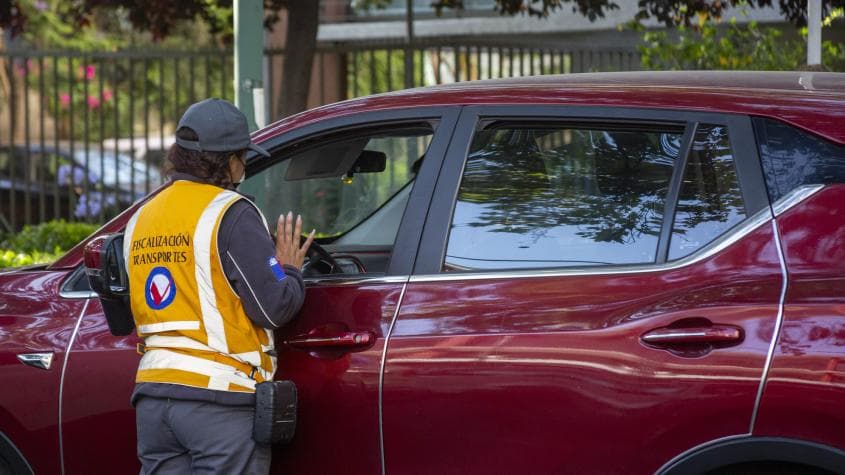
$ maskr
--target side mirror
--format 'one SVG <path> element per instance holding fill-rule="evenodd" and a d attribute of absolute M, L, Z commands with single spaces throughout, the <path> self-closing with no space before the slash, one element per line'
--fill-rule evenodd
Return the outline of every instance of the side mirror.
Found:
<path fill-rule="evenodd" d="M 118 336 L 122 336 L 130 334 L 134 328 L 134 320 L 129 302 L 129 287 L 123 252 L 123 233 L 97 237 L 89 242 L 84 248 L 84 263 L 86 272 L 91 288 L 99 297 L 111 334 Z"/>
<path fill-rule="evenodd" d="M 123 233 L 117 233 L 98 237 L 89 242 L 84 248 L 84 262 L 91 287 L 99 296 L 112 298 L 128 296 L 128 276 L 126 272 L 123 254 Z"/>

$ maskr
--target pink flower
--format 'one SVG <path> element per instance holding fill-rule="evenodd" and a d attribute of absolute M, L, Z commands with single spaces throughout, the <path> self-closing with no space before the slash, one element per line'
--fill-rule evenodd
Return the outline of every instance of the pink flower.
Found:
<path fill-rule="evenodd" d="M 85 79 L 90 80 L 94 79 L 96 71 L 96 67 L 93 65 L 87 65 L 83 66 L 80 66 L 79 71 L 80 73 Z"/>
<path fill-rule="evenodd" d="M 110 101 L 113 97 L 113 94 L 111 90 L 107 89 L 106 88 L 103 92 L 102 97 L 104 102 Z"/>
<path fill-rule="evenodd" d="M 64 93 L 60 94 L 60 103 L 62 107 L 67 107 L 70 103 L 70 95 L 67 93 Z"/>
<path fill-rule="evenodd" d="M 87 100 L 87 104 L 89 108 L 94 109 L 98 108 L 100 105 L 100 99 L 94 96 L 88 96 Z"/>
<path fill-rule="evenodd" d="M 23 64 L 17 63 L 16 63 L 14 68 L 16 75 L 21 76 L 26 76 L 31 67 L 31 60 L 26 60 L 28 61 L 21 63 Z"/>

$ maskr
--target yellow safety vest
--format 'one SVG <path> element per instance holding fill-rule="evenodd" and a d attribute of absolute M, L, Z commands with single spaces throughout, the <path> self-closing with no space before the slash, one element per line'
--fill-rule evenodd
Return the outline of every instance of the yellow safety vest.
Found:
<path fill-rule="evenodd" d="M 211 185 L 180 180 L 176 181 L 139 209 L 128 223 L 124 237 L 124 250 L 130 286 L 130 303 L 139 336 L 144 339 L 145 351 L 139 365 L 136 382 L 168 383 L 223 391 L 254 392 L 255 383 L 272 379 L 276 366 L 276 358 L 267 353 L 273 350 L 273 331 L 255 326 L 246 314 L 239 297 L 224 274 L 217 244 L 218 231 L 223 215 L 230 206 L 245 197 L 234 192 Z"/>

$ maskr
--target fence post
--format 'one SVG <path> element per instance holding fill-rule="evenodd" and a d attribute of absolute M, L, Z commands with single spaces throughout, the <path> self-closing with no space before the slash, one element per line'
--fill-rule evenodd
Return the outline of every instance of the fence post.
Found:
<path fill-rule="evenodd" d="M 256 112 L 253 100 L 253 89 L 262 89 L 263 43 L 263 2 L 259 0 L 236 0 L 234 6 L 235 42 L 235 52 L 234 56 L 235 68 L 234 94 L 236 104 L 246 117 L 251 131 L 257 129 L 256 120 Z"/>
<path fill-rule="evenodd" d="M 414 33 L 413 0 L 406 0 L 406 41 L 404 57 L 404 84 L 405 88 L 412 88 L 414 85 L 414 56 L 413 45 Z"/>

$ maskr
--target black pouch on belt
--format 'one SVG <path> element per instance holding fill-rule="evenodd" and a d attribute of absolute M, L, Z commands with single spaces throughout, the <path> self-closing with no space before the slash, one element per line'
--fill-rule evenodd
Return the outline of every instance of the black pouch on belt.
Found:
<path fill-rule="evenodd" d="M 255 398 L 256 402 L 253 432 L 253 438 L 257 443 L 265 445 L 277 443 L 287 443 L 291 441 L 295 431 L 297 407 L 297 392 L 296 387 L 292 381 L 267 381 L 256 384 Z"/>

